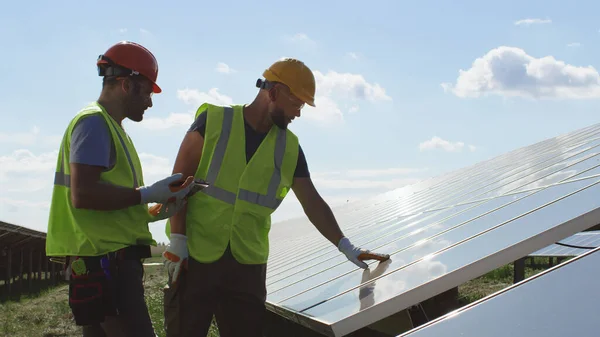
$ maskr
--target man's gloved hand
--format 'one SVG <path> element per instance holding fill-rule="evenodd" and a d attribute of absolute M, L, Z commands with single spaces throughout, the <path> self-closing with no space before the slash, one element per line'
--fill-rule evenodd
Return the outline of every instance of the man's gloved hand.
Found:
<path fill-rule="evenodd" d="M 164 204 L 181 200 L 188 194 L 193 186 L 194 185 L 187 182 L 193 182 L 193 177 L 188 177 L 184 181 L 182 173 L 178 173 L 158 181 L 149 186 L 143 186 L 139 188 L 141 196 L 141 204 L 145 204 L 154 202 Z"/>
<path fill-rule="evenodd" d="M 149 212 L 149 222 L 154 222 L 162 220 L 169 218 L 173 216 L 183 208 L 187 203 L 187 199 L 180 199 L 173 202 L 170 202 L 166 204 L 158 204 L 152 207 L 152 208 L 156 214 L 153 214 L 153 212 Z"/>
<path fill-rule="evenodd" d="M 162 254 L 165 261 L 165 265 L 172 284 L 177 282 L 182 268 L 187 264 L 188 254 L 187 242 L 187 238 L 185 235 L 174 233 L 170 233 L 170 242 L 166 250 Z"/>
<path fill-rule="evenodd" d="M 360 268 L 367 269 L 368 265 L 362 261 L 367 260 L 371 260 L 386 261 L 391 257 L 387 254 L 381 254 L 375 253 L 365 249 L 359 248 L 354 246 L 347 237 L 343 237 L 338 244 L 338 250 L 345 254 L 348 259 Z"/>
<path fill-rule="evenodd" d="M 349 261 L 353 262 L 356 265 L 361 268 L 366 269 L 369 267 L 365 262 L 359 260 L 358 257 L 361 253 L 367 252 L 367 251 L 354 246 L 347 237 L 343 237 L 338 243 L 338 247 L 339 251 L 345 254 Z"/>

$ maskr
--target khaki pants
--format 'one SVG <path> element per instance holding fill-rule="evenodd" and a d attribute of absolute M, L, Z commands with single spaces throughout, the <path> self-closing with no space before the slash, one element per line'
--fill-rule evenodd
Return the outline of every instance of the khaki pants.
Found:
<path fill-rule="evenodd" d="M 167 337 L 206 337 L 214 314 L 221 337 L 257 337 L 262 336 L 265 312 L 266 288 L 265 284 L 266 272 L 266 265 L 244 265 L 236 262 L 228 248 L 222 258 L 216 262 L 207 264 L 198 262 L 190 257 L 188 261 L 188 269 L 182 271 L 179 282 L 172 288 L 169 284 L 164 291 L 164 304 L 165 326 Z"/>

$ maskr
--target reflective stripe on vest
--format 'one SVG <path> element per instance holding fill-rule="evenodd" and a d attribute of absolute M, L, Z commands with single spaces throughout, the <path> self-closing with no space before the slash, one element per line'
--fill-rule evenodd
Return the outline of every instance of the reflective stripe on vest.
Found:
<path fill-rule="evenodd" d="M 55 173 L 54 184 L 70 188 L 70 174 L 65 174 L 64 165 L 64 155 L 65 151 L 64 146 L 61 152 L 60 167 L 59 171 Z M 131 156 L 122 136 L 120 134 L 110 122 L 108 123 L 113 129 L 117 135 L 124 150 L 133 176 L 133 188 L 139 187 L 137 178 L 137 174 L 131 158 Z"/>
<path fill-rule="evenodd" d="M 244 189 L 239 189 L 239 198 L 247 202 L 273 209 L 276 209 L 283 200 L 277 199 L 277 189 L 281 180 L 281 169 L 286 147 L 286 131 L 282 129 L 278 128 L 274 153 L 275 161 L 275 168 L 271 177 L 266 195 L 264 195 Z M 215 181 L 218 175 L 225 154 L 233 123 L 234 112 L 232 107 L 224 107 L 224 111 L 223 122 L 220 135 L 216 145 L 207 175 L 207 180 L 210 184 Z M 236 194 L 218 187 L 212 185 L 202 190 L 203 193 L 232 205 L 236 202 Z"/>

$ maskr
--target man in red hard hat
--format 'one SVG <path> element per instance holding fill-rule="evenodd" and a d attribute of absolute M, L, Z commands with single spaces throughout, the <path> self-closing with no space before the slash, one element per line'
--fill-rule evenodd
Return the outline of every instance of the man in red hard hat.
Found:
<path fill-rule="evenodd" d="M 56 169 L 46 242 L 47 256 L 65 257 L 67 274 L 69 278 L 69 302 L 76 324 L 83 327 L 83 336 L 127 336 L 156 337 L 144 299 L 142 259 L 150 257 L 150 246 L 156 244 L 148 227 L 148 223 L 170 217 L 185 204 L 193 176 L 183 181 L 182 174 L 174 174 L 148 186 L 144 184 L 141 164 L 134 145 L 121 124 L 125 118 L 140 122 L 147 108 L 152 107 L 152 94 L 162 92 L 157 84 L 158 64 L 153 54 L 141 45 L 123 40 L 111 47 L 97 59 L 98 74 L 103 77 L 102 91 L 98 100 L 83 108 L 70 122 L 63 137 Z M 164 204 L 157 215 L 149 214 L 148 203 Z M 181 188 L 174 189 L 172 184 L 182 184 Z"/>

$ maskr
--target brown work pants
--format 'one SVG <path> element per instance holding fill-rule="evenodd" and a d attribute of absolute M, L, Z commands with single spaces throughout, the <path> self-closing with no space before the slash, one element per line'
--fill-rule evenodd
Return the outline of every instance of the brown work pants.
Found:
<path fill-rule="evenodd" d="M 223 256 L 217 261 L 213 263 L 200 263 L 190 257 L 188 261 L 188 269 L 182 271 L 179 282 L 165 288 L 164 301 L 165 328 L 167 333 L 167 337 L 206 337 L 213 317 L 215 317 L 221 337 L 257 337 L 262 336 L 265 312 L 266 288 L 265 284 L 266 272 L 266 265 L 245 265 L 237 262 L 228 248 Z"/>
<path fill-rule="evenodd" d="M 144 298 L 143 276 L 144 272 L 143 265 L 141 259 L 128 259 L 126 260 L 114 260 L 118 268 L 118 272 L 115 276 L 115 304 L 119 311 L 118 315 L 114 316 L 107 316 L 102 324 L 86 325 L 82 327 L 84 337 L 156 337 Z"/>

